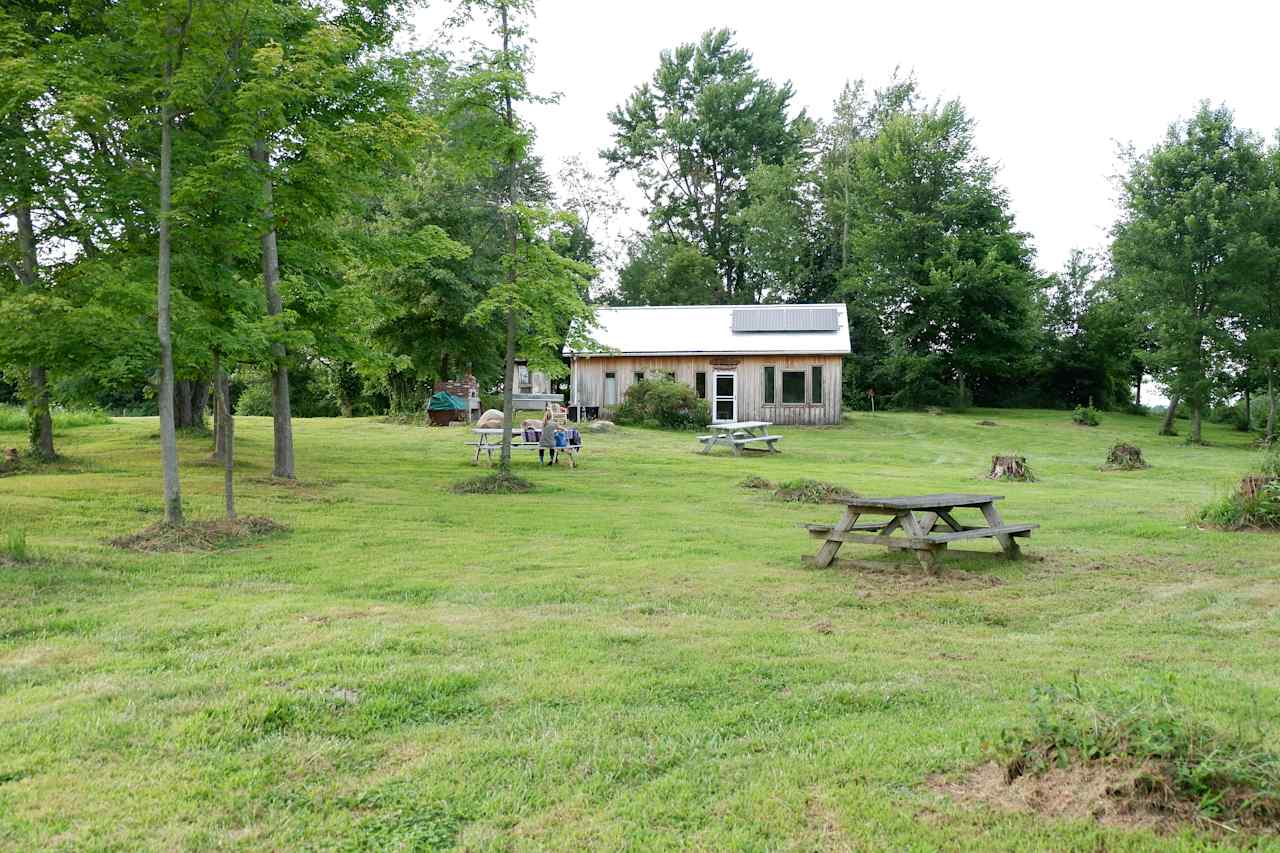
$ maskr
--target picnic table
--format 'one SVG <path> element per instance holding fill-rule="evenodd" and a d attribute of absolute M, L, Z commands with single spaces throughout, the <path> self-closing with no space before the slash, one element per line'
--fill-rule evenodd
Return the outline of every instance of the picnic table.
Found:
<path fill-rule="evenodd" d="M 504 428 L 473 428 L 472 432 L 479 437 L 476 441 L 466 442 L 467 446 L 476 448 L 472 464 L 477 464 L 482 453 L 487 453 L 488 463 L 492 464 L 493 454 L 501 451 Z M 564 447 L 543 448 L 538 441 L 524 442 L 521 436 L 523 430 L 518 431 L 513 428 L 512 451 L 529 450 L 536 451 L 540 449 L 566 454 L 571 468 L 576 468 L 576 455 L 581 449 L 581 445 L 572 445 Z"/>
<path fill-rule="evenodd" d="M 912 550 L 924 569 L 934 571 L 937 567 L 937 557 L 951 542 L 991 538 L 998 542 L 1005 557 L 1013 561 L 1023 556 L 1015 537 L 1028 537 L 1037 524 L 1005 524 L 995 504 L 1004 496 L 975 494 L 946 493 L 884 498 L 852 497 L 839 501 L 845 505 L 843 516 L 837 524 L 805 524 L 811 536 L 824 541 L 816 555 L 805 560 L 818 568 L 830 566 L 844 543 L 872 544 L 894 549 Z M 980 511 L 984 524 L 963 525 L 951 514 L 958 509 L 974 509 Z M 858 521 L 863 516 L 886 516 L 888 520 Z M 958 553 L 991 556 L 990 552 L 952 551 Z M 867 565 L 858 561 L 840 561 L 858 565 Z"/>
<path fill-rule="evenodd" d="M 755 421 L 735 421 L 712 424 L 707 427 L 711 434 L 698 436 L 698 440 L 703 444 L 702 453 L 707 455 L 715 446 L 728 446 L 736 457 L 743 450 L 780 453 L 775 443 L 781 440 L 782 436 L 769 434 L 768 429 L 773 422 Z M 764 447 L 754 447 L 753 444 L 764 444 Z"/>

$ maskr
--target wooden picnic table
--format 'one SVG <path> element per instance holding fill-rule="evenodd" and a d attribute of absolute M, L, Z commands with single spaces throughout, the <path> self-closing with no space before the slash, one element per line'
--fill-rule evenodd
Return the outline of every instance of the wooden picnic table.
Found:
<path fill-rule="evenodd" d="M 780 453 L 775 443 L 781 440 L 782 436 L 770 434 L 768 430 L 773 422 L 755 421 L 736 421 L 712 424 L 707 427 L 711 434 L 698 436 L 698 440 L 703 444 L 702 453 L 707 454 L 715 447 L 721 445 L 729 447 L 735 456 L 739 456 L 742 450 Z M 766 447 L 753 447 L 752 444 L 764 444 Z"/>
<path fill-rule="evenodd" d="M 493 462 L 493 454 L 501 451 L 504 428 L 474 428 L 470 430 L 479 437 L 476 441 L 466 442 L 467 446 L 476 448 L 472 464 L 478 464 L 481 453 L 486 453 L 489 464 Z M 512 450 L 553 450 L 558 453 L 565 453 L 572 468 L 576 468 L 576 455 L 581 449 L 581 445 L 552 448 L 542 448 L 539 442 L 524 442 L 522 438 L 516 438 L 522 434 L 523 430 L 516 430 L 513 425 Z"/>
<path fill-rule="evenodd" d="M 913 551 L 922 566 L 931 571 L 936 570 L 938 554 L 946 551 L 950 542 L 987 538 L 996 539 L 1007 559 L 1014 560 L 1022 556 L 1015 537 L 1028 537 L 1037 524 L 1005 524 L 995 504 L 1004 496 L 954 493 L 884 498 L 854 497 L 840 500 L 846 506 L 842 517 L 836 525 L 810 524 L 804 525 L 813 537 L 824 541 L 816 555 L 805 560 L 822 569 L 833 563 L 842 545 L 846 543 L 870 544 Z M 962 525 L 951 513 L 958 509 L 977 509 L 985 522 L 978 525 Z M 864 515 L 889 517 L 887 521 L 859 522 Z M 988 552 L 952 551 L 958 553 L 992 555 Z M 840 561 L 858 565 L 867 565 L 858 561 Z"/>

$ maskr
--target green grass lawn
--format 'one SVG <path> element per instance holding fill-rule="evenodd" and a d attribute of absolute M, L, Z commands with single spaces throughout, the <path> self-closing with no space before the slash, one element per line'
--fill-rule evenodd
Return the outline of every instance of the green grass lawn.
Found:
<path fill-rule="evenodd" d="M 698 456 L 694 436 L 633 429 L 588 438 L 580 468 L 539 469 L 531 453 L 515 464 L 538 488 L 525 496 L 450 495 L 447 485 L 475 474 L 460 429 L 425 429 L 366 420 L 296 421 L 299 489 L 270 485 L 270 421 L 248 417 L 237 421 L 240 512 L 272 517 L 291 531 L 213 554 L 131 554 L 103 544 L 161 518 L 159 459 L 154 418 L 62 429 L 57 439 L 70 460 L 48 472 L 0 478 L 0 532 L 22 528 L 37 562 L 0 566 L 0 844 L 9 849 L 69 848 L 654 849 L 1146 849 L 1158 842 L 1188 850 L 1225 842 L 1187 832 L 1177 837 L 956 806 L 931 789 L 930 775 L 961 772 L 982 760 L 978 744 L 1026 718 L 1030 690 L 1049 681 L 1136 686 L 1173 677 L 1176 700 L 1228 729 L 1275 717 L 1280 701 L 1280 538 L 1197 530 L 1189 513 L 1226 490 L 1255 462 L 1244 435 L 1206 426 L 1209 448 L 1155 436 L 1156 420 L 1107 414 L 1098 429 L 1075 427 L 1066 412 L 982 412 L 856 416 L 838 428 L 784 428 L 781 456 Z M 836 520 L 838 507 L 784 504 L 737 485 L 751 473 L 775 480 L 814 476 L 870 495 L 979 490 L 1002 494 L 1005 519 L 1042 525 L 1023 547 L 1044 562 L 975 561 L 933 583 L 915 573 L 803 569 L 799 557 L 816 549 L 797 522 Z M 217 517 L 221 471 L 205 463 L 207 440 L 182 439 L 183 494 L 192 517 Z M 993 484 L 979 479 L 993 452 L 1025 452 L 1042 482 Z M 1099 472 L 1108 447 L 1121 438 L 1140 444 L 1153 468 L 1138 472 Z M 22 432 L 2 432 L 0 446 L 20 445 Z M 850 545 L 846 556 L 882 556 Z"/>

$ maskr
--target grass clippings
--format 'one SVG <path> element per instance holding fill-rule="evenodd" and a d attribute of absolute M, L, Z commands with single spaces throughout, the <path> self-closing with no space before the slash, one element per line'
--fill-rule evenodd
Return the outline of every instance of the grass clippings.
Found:
<path fill-rule="evenodd" d="M 110 540 L 109 545 L 119 549 L 149 553 L 211 551 L 237 544 L 245 540 L 283 531 L 288 529 L 268 518 L 250 516 L 233 520 L 191 521 L 178 525 L 163 523 L 156 524 L 136 533 Z"/>
<path fill-rule="evenodd" d="M 510 494 L 527 493 L 534 489 L 533 483 L 516 475 L 497 473 L 456 482 L 449 487 L 449 491 L 455 494 Z"/>
<path fill-rule="evenodd" d="M 1111 447 L 1102 470 L 1140 470 L 1150 467 L 1143 457 L 1142 451 L 1139 447 L 1121 441 Z"/>
<path fill-rule="evenodd" d="M 976 425 L 987 427 L 994 427 L 999 425 L 991 420 L 981 420 L 976 422 Z"/>
<path fill-rule="evenodd" d="M 776 488 L 773 482 L 763 477 L 752 475 L 742 480 L 739 484 L 742 488 L 757 490 L 765 490 L 772 491 Z"/>
<path fill-rule="evenodd" d="M 773 495 L 776 500 L 787 502 L 811 503 L 815 504 L 839 503 L 846 499 L 857 497 L 857 493 L 844 487 L 827 482 L 804 478 L 786 481 L 778 484 Z"/>

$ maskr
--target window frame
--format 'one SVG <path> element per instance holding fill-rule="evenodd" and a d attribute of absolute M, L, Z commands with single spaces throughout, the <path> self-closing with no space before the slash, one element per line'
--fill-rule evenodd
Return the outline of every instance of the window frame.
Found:
<path fill-rule="evenodd" d="M 777 368 L 773 365 L 766 365 L 763 369 L 763 379 L 764 383 L 763 400 L 764 405 L 777 405 L 777 396 L 776 380 Z"/>
<path fill-rule="evenodd" d="M 703 400 L 707 399 L 707 371 L 695 371 L 695 392 L 698 398 Z"/>
<path fill-rule="evenodd" d="M 823 365 L 812 365 L 809 372 L 809 376 L 810 386 L 808 396 L 809 403 L 814 404 L 823 404 L 823 394 L 822 390 L 823 378 Z"/>

